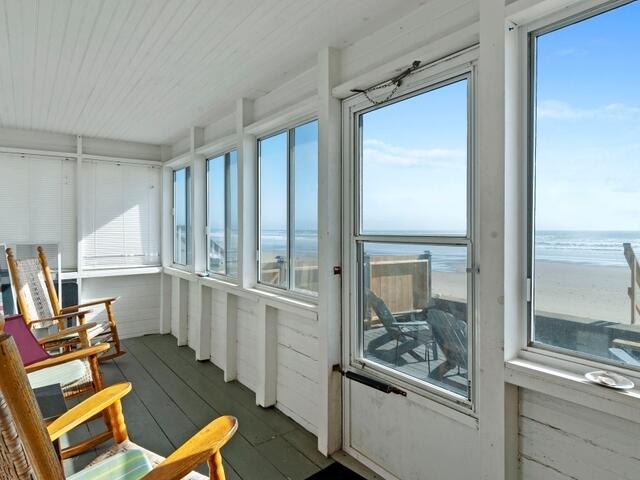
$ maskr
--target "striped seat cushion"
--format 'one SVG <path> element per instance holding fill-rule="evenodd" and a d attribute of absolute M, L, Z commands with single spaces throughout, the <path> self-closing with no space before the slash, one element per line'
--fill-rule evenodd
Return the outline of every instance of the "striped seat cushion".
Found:
<path fill-rule="evenodd" d="M 87 374 L 87 364 L 80 360 L 76 360 L 39 370 L 28 374 L 28 379 L 33 389 L 49 385 L 59 384 L 63 387 L 73 384 L 84 378 Z"/>
<path fill-rule="evenodd" d="M 153 469 L 151 464 L 141 450 L 127 450 L 110 457 L 99 463 L 91 465 L 77 473 L 67 477 L 67 480 L 138 480 Z"/>
<path fill-rule="evenodd" d="M 136 444 L 129 440 L 125 441 L 112 447 L 104 453 L 92 461 L 87 468 L 91 468 L 118 456 L 125 452 L 136 451 L 142 453 L 153 468 L 162 462 L 165 458 Z M 182 478 L 182 480 L 207 480 L 210 478 L 197 472 L 191 472 Z M 129 477 L 122 477 L 128 479 Z M 134 478 L 138 477 L 130 477 Z"/>

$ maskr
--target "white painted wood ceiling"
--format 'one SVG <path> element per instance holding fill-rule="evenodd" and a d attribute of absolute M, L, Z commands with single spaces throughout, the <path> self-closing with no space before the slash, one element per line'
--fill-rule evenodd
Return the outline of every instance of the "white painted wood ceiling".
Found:
<path fill-rule="evenodd" d="M 313 65 L 317 51 L 327 45 L 342 48 L 417 8 L 423 0 L 0 0 L 0 126 L 41 130 L 161 144 L 170 143 L 186 133 L 189 126 L 209 123 L 221 112 L 230 113 L 237 97 L 257 98 Z"/>

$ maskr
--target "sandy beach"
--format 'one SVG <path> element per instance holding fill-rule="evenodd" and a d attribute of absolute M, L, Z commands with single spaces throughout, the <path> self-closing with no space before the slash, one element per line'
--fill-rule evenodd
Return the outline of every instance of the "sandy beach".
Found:
<path fill-rule="evenodd" d="M 630 271 L 628 267 L 605 266 L 594 266 L 579 264 L 539 261 L 536 267 L 536 310 L 539 314 L 577 317 L 586 321 L 598 320 L 615 322 L 623 324 L 630 324 L 630 300 L 627 293 L 630 282 Z M 433 294 L 462 301 L 466 298 L 466 275 L 461 273 L 433 272 Z"/>

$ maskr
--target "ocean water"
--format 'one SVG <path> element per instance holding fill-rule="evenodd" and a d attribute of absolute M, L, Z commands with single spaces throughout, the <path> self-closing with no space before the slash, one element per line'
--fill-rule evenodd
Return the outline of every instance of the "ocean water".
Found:
<path fill-rule="evenodd" d="M 640 232 L 580 231 L 540 231 L 536 236 L 536 260 L 541 261 L 570 263 L 600 266 L 628 266 L 624 253 L 623 243 L 629 243 L 634 247 L 636 254 L 640 256 Z"/>
<path fill-rule="evenodd" d="M 636 254 L 640 257 L 640 231 L 631 232 L 611 231 L 539 231 L 536 236 L 536 246 L 535 253 L 536 261 L 577 264 L 596 266 L 614 266 L 627 267 L 623 244 L 630 243 L 635 249 Z M 461 272 L 466 268 L 467 258 L 466 248 L 460 247 L 429 245 L 367 244 L 366 253 L 370 255 L 418 255 L 428 251 L 432 257 L 432 267 L 434 271 Z M 261 240 L 262 249 L 266 252 L 286 255 L 286 242 L 285 231 L 274 231 L 263 232 Z M 315 255 L 318 247 L 316 233 L 312 231 L 304 231 L 296 235 L 296 251 L 299 256 Z"/>

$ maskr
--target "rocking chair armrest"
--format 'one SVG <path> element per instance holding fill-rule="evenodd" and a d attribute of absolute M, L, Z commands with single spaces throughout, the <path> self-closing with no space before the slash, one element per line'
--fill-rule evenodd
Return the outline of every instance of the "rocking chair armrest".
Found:
<path fill-rule="evenodd" d="M 63 307 L 61 310 L 63 312 L 69 312 L 73 311 L 92 306 L 103 304 L 113 303 L 118 300 L 119 297 L 110 297 L 108 298 L 97 299 L 77 305 Z"/>
<path fill-rule="evenodd" d="M 74 360 L 78 360 L 98 355 L 110 349 L 110 345 L 106 343 L 101 343 L 90 347 L 74 350 L 70 352 L 55 356 L 49 358 L 32 364 L 25 367 L 26 373 L 30 373 L 50 367 L 62 364 Z"/>
<path fill-rule="evenodd" d="M 34 320 L 29 323 L 31 324 L 45 322 L 64 320 L 70 318 L 78 316 L 84 316 L 92 311 L 89 310 L 79 310 L 74 312 L 62 313 L 62 314 L 46 318 Z"/>
<path fill-rule="evenodd" d="M 44 337 L 38 338 L 38 343 L 42 345 L 52 341 L 58 340 L 81 332 L 86 331 L 98 325 L 94 322 L 84 323 L 84 324 L 60 330 L 54 334 L 48 335 Z"/>
<path fill-rule="evenodd" d="M 430 325 L 425 321 L 408 321 L 406 322 L 396 322 L 395 321 L 394 326 L 401 327 L 405 327 L 426 326 Z"/>
<path fill-rule="evenodd" d="M 236 418 L 231 416 L 224 416 L 216 419 L 192 437 L 150 472 L 140 480 L 177 480 L 182 478 L 199 465 L 207 461 L 217 455 L 220 462 L 219 453 L 220 449 L 229 441 L 237 429 L 238 423 Z M 213 468 L 213 462 L 210 462 L 210 468 Z"/>
<path fill-rule="evenodd" d="M 47 428 L 51 441 L 55 441 L 64 434 L 96 415 L 120 400 L 131 391 L 132 387 L 130 382 L 119 383 L 103 389 L 70 409 L 47 426 Z"/>

